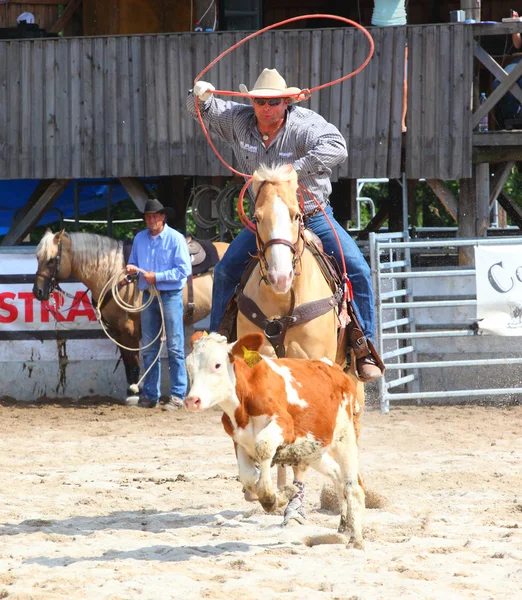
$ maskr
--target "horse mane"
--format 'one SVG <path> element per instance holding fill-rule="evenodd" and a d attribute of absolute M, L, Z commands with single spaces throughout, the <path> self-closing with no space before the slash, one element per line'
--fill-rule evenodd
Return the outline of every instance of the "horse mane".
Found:
<path fill-rule="evenodd" d="M 293 171 L 288 169 L 286 165 L 274 166 L 269 166 L 262 163 L 256 171 L 256 178 L 260 181 L 266 181 L 272 183 L 279 183 L 283 182 L 288 181 L 292 178 Z"/>
<path fill-rule="evenodd" d="M 95 272 L 99 273 L 100 277 L 104 276 L 109 278 L 124 268 L 123 249 L 123 243 L 112 238 L 95 234 L 78 232 L 80 233 L 64 233 L 71 239 L 71 247 L 70 252 L 71 260 L 79 277 L 89 278 Z M 37 247 L 36 254 L 38 260 L 46 261 L 56 255 L 57 249 L 54 239 L 55 234 L 49 229 L 44 235 Z"/>

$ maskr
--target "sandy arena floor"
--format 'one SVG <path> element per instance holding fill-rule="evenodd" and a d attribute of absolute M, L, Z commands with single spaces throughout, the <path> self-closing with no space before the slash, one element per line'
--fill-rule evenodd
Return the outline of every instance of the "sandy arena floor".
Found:
<path fill-rule="evenodd" d="M 308 525 L 280 529 L 281 516 L 266 516 L 258 505 L 244 502 L 237 478 L 232 444 L 222 429 L 218 410 L 201 415 L 148 410 L 106 404 L 64 405 L 5 404 L 0 406 L 1 517 L 0 522 L 0 598 L 23 599 L 219 599 L 408 599 L 519 598 L 522 587 L 522 407 L 495 408 L 473 407 L 393 408 L 389 416 L 367 410 L 363 422 L 361 461 L 366 487 L 384 497 L 383 507 L 365 512 L 366 551 L 349 550 L 342 544 L 306 545 L 315 535 L 334 532 L 339 518 L 319 508 L 320 476 L 312 472 L 308 484 Z"/>

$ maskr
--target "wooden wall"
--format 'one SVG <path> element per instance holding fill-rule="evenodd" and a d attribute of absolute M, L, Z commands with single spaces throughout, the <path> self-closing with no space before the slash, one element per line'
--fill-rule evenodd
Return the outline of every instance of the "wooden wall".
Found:
<path fill-rule="evenodd" d="M 184 0 L 83 0 L 83 11 L 84 35 L 104 35 L 177 32 L 192 30 L 191 21 L 191 2 Z M 197 3 L 193 1 L 193 6 Z"/>
<path fill-rule="evenodd" d="M 408 28 L 408 111 L 407 115 L 408 133 L 406 137 L 406 173 L 408 178 L 416 179 L 423 178 L 458 179 L 471 177 L 472 130 L 471 125 L 471 97 L 473 69 L 472 43 L 473 39 L 473 27 L 465 24 L 422 26 Z"/>
<path fill-rule="evenodd" d="M 31 12 L 35 17 L 35 22 L 42 29 L 50 29 L 58 19 L 58 5 L 67 4 L 67 0 L 47 0 L 44 2 L 29 2 L 22 0 L 10 0 L 5 4 L 0 4 L 0 27 L 17 27 L 17 17 L 24 12 Z"/>
<path fill-rule="evenodd" d="M 186 97 L 196 75 L 223 51 L 245 36 L 240 32 L 224 32 L 31 40 L 0 41 L 0 178 L 78 178 L 183 175 L 229 175 L 204 138 L 199 125 L 186 112 Z M 347 141 L 349 157 L 334 174 L 334 178 L 376 177 L 400 177 L 402 138 L 400 123 L 404 77 L 404 43 L 408 32 L 411 51 L 407 177 L 452 178 L 467 177 L 471 166 L 470 118 L 467 94 L 471 89 L 471 28 L 460 26 L 373 28 L 376 53 L 369 66 L 358 76 L 316 93 L 303 106 L 314 109 L 338 127 Z M 337 79 L 362 63 L 369 47 L 364 36 L 352 29 L 272 31 L 251 41 L 221 60 L 204 77 L 223 90 L 237 90 L 241 82 L 251 87 L 263 67 L 275 67 L 287 78 L 288 84 L 308 89 Z M 232 161 L 231 151 L 221 143 L 217 144 L 226 160 Z"/>

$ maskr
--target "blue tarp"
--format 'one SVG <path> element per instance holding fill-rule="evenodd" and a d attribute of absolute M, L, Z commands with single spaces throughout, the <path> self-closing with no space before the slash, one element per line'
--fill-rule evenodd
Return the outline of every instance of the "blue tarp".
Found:
<path fill-rule="evenodd" d="M 0 235 L 5 235 L 8 231 L 15 215 L 26 203 L 40 180 L 2 180 L 0 184 Z M 107 204 L 107 180 L 76 180 L 79 185 L 79 213 L 83 215 L 105 208 Z M 63 218 L 74 218 L 74 183 L 72 182 L 55 202 L 52 208 L 45 213 L 37 224 L 44 225 L 59 221 Z M 128 198 L 128 192 L 114 179 L 114 184 L 110 184 L 112 188 L 111 196 L 112 204 L 120 202 Z M 140 217 L 137 209 L 135 217 Z"/>

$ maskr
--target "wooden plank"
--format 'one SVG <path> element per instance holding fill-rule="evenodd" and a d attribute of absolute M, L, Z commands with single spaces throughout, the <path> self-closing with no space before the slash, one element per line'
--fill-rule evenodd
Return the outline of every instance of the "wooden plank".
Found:
<path fill-rule="evenodd" d="M 119 51 L 117 44 L 121 38 L 117 37 L 107 37 L 105 41 L 104 86 L 105 90 L 105 103 L 104 107 L 105 119 L 105 157 L 106 175 L 110 177 L 116 177 L 118 174 L 118 133 L 120 125 L 119 109 L 120 99 L 118 93 L 118 79 L 119 77 L 118 66 L 120 62 L 118 59 Z"/>
<path fill-rule="evenodd" d="M 407 142 L 406 153 L 406 159 L 407 177 L 413 179 L 418 179 L 422 177 L 421 164 L 422 125 L 423 97 L 423 63 L 425 59 L 423 55 L 422 34 L 419 28 L 409 28 L 408 47 L 408 130 L 406 138 Z"/>
<path fill-rule="evenodd" d="M 46 6 L 50 6 L 67 5 L 71 0 L 30 0 L 30 3 L 26 0 L 8 0 L 8 3 L 12 5 L 20 4 L 27 5 L 29 4 L 37 6 L 39 5 Z"/>
<path fill-rule="evenodd" d="M 450 118 L 451 126 L 450 130 L 451 140 L 452 157 L 450 173 L 452 179 L 457 179 L 462 176 L 463 166 L 463 157 L 465 146 L 463 132 L 463 115 L 464 107 L 469 100 L 471 95 L 471 88 L 466 81 L 462 74 L 462 64 L 464 63 L 465 43 L 465 39 L 464 35 L 467 30 L 458 28 L 454 37 L 453 58 L 451 71 L 452 77 L 452 109 Z"/>
<path fill-rule="evenodd" d="M 474 55 L 493 75 L 496 78 L 501 82 L 505 80 L 508 74 L 497 62 L 497 61 L 490 56 L 477 42 L 474 42 Z M 511 87 L 510 93 L 522 104 L 522 90 L 519 85 Z"/>
<path fill-rule="evenodd" d="M 472 31 L 474 37 L 480 37 L 486 35 L 510 35 L 517 32 L 522 33 L 522 22 L 513 22 L 511 23 L 497 23 L 494 25 L 488 24 L 490 25 L 473 24 L 471 25 Z M 469 23 L 465 25 L 454 25 L 457 27 L 469 27 Z"/>
<path fill-rule="evenodd" d="M 508 161 L 497 169 L 491 182 L 493 185 L 489 201 L 490 210 L 497 199 L 499 195 L 502 191 L 507 180 L 511 174 L 515 165 L 515 161 Z"/>
<path fill-rule="evenodd" d="M 380 117 L 377 113 L 378 97 L 379 56 L 374 56 L 375 60 L 371 60 L 365 69 L 365 109 L 366 115 L 364 119 L 363 147 L 362 177 L 375 177 L 376 132 L 377 122 Z M 382 27 L 375 34 L 375 40 L 377 47 L 382 37 Z M 360 36 L 360 32 L 357 32 L 356 36 Z"/>
<path fill-rule="evenodd" d="M 131 66 L 129 60 L 119 61 L 117 86 L 118 108 L 117 112 L 118 126 L 118 138 L 117 136 L 118 149 L 117 172 L 118 176 L 132 176 L 135 172 L 134 155 L 132 145 L 132 132 L 133 128 L 131 102 L 131 78 L 130 74 Z M 127 36 L 123 36 L 118 39 L 118 55 L 125 57 L 131 57 L 130 38 Z"/>
<path fill-rule="evenodd" d="M 344 38 L 344 32 L 341 30 L 331 30 L 331 56 L 330 79 L 332 82 L 343 76 L 343 72 L 342 67 L 344 50 L 343 46 Z M 337 84 L 329 88 L 330 92 L 328 115 L 330 115 L 329 122 L 340 130 L 342 121 L 341 116 L 342 106 L 341 102 L 342 98 L 342 90 L 341 85 Z M 331 181 L 338 181 L 339 168 L 335 167 L 332 172 Z M 289 53 L 290 58 L 293 55 Z M 292 82 L 288 85 L 294 85 Z"/>
<path fill-rule="evenodd" d="M 522 229 L 522 211 L 514 200 L 510 196 L 506 191 L 502 190 L 498 198 L 498 202 L 505 211 L 515 225 Z"/>
<path fill-rule="evenodd" d="M 44 129 L 41 124 L 45 122 L 44 105 L 44 92 L 45 88 L 44 79 L 44 42 L 41 40 L 35 40 L 32 45 L 33 50 L 32 55 L 32 88 L 30 104 L 32 126 L 30 142 L 32 149 L 31 155 L 30 178 L 42 179 L 44 175 L 44 169 L 45 165 L 44 156 L 45 141 L 44 136 Z"/>
<path fill-rule="evenodd" d="M 144 57 L 144 70 L 143 74 L 146 93 L 144 97 L 146 134 L 145 137 L 145 167 L 148 174 L 156 173 L 158 156 L 156 109 L 156 91 L 155 68 L 155 56 L 156 48 L 153 36 L 146 36 L 142 38 Z"/>
<path fill-rule="evenodd" d="M 498 147 L 522 145 L 522 130 L 518 130 L 516 131 L 491 131 L 478 133 L 473 133 L 473 146 L 481 146 Z"/>
<path fill-rule="evenodd" d="M 448 74 L 452 68 L 452 56 L 450 51 L 451 45 L 451 30 L 450 26 L 440 27 L 439 36 L 439 54 L 438 69 L 439 85 L 437 85 L 435 101 L 438 107 L 438 115 L 437 124 L 438 134 L 436 135 L 437 147 L 437 163 L 435 171 L 437 178 L 444 180 L 450 179 L 452 174 L 452 168 L 450 163 L 451 151 L 451 129 L 450 122 L 452 110 L 450 95 L 446 86 L 439 82 L 446 82 Z"/>
<path fill-rule="evenodd" d="M 352 100 L 353 78 L 349 78 L 341 83 L 342 99 L 342 121 L 340 130 L 344 137 L 347 145 L 348 157 L 346 161 L 339 166 L 338 176 L 341 178 L 349 178 L 349 174 L 353 171 L 351 169 L 352 147 L 352 138 L 351 134 L 352 126 Z M 350 28 L 344 29 L 343 58 L 342 69 L 344 74 L 350 74 L 353 70 L 354 40 L 354 30 Z"/>
<path fill-rule="evenodd" d="M 70 69 L 69 40 L 61 39 L 56 42 L 56 59 L 55 63 L 56 81 L 56 85 L 55 89 L 56 99 L 57 147 L 56 145 L 57 155 L 56 172 L 54 175 L 64 179 L 71 174 L 71 126 L 70 103 L 70 82 L 71 76 Z"/>
<path fill-rule="evenodd" d="M 376 109 L 377 118 L 374 126 L 375 132 L 375 150 L 373 172 L 373 177 L 388 177 L 388 164 L 391 136 L 391 97 L 394 77 L 393 68 L 394 63 L 393 59 L 395 50 L 395 27 L 382 27 L 380 31 L 379 41 L 376 45 L 376 59 L 378 59 L 378 77 L 376 95 L 377 102 Z M 374 41 L 377 41 L 374 34 Z"/>
<path fill-rule="evenodd" d="M 33 115 L 31 109 L 32 83 L 32 46 L 24 45 L 20 48 L 21 52 L 20 95 L 21 101 L 20 108 L 20 132 L 21 130 L 19 165 L 20 169 L 19 173 L 22 178 L 31 178 L 32 146 Z"/>
<path fill-rule="evenodd" d="M 144 145 L 145 133 L 144 104 L 144 100 L 146 93 L 143 77 L 142 48 L 142 37 L 133 36 L 130 41 L 131 49 L 131 99 L 133 146 L 133 152 L 135 168 L 134 175 L 143 177 L 146 173 L 145 160 L 145 149 Z"/>
<path fill-rule="evenodd" d="M 405 54 L 407 27 L 397 27 L 394 33 L 394 45 L 397 50 L 395 52 L 392 83 L 390 87 L 390 94 L 392 98 L 389 140 L 390 147 L 388 155 L 388 171 L 386 176 L 390 178 L 396 178 L 400 177 L 403 169 L 402 158 L 402 146 L 403 142 L 402 123 L 403 100 L 404 92 Z"/>
<path fill-rule="evenodd" d="M 353 173 L 363 173 L 364 169 L 364 158 L 363 153 L 364 149 L 365 121 L 366 115 L 365 104 L 365 100 L 367 84 L 367 68 L 353 77 L 353 88 L 351 122 L 352 122 L 351 137 L 351 148 L 352 154 L 351 161 Z M 367 44 L 363 42 L 363 35 L 356 31 L 354 40 L 355 46 L 354 68 L 358 68 L 363 63 L 367 54 Z M 356 174 L 354 178 L 359 177 Z"/>
<path fill-rule="evenodd" d="M 61 16 L 56 22 L 50 29 L 50 33 L 58 33 L 62 31 L 68 23 L 80 5 L 83 0 L 69 0 L 64 9 Z M 60 3 L 65 5 L 65 2 Z"/>
<path fill-rule="evenodd" d="M 473 150 L 472 160 L 474 164 L 485 162 L 492 163 L 499 163 L 507 161 L 522 161 L 522 148 L 519 144 L 515 146 L 483 147 L 475 147 Z"/>
<path fill-rule="evenodd" d="M 332 30 L 321 30 L 321 47 L 320 66 L 319 85 L 323 84 L 333 80 L 330 75 L 332 60 Z M 330 97 L 332 88 L 330 86 L 316 92 L 319 97 L 319 109 L 318 111 L 320 115 L 329 115 Z"/>
<path fill-rule="evenodd" d="M 105 158 L 105 148 L 107 141 L 106 137 L 105 92 L 104 63 L 105 65 L 105 38 L 94 38 L 93 66 L 93 92 L 94 114 L 94 138 L 95 144 L 94 165 L 94 170 L 97 177 L 104 177 L 107 175 Z"/>
<path fill-rule="evenodd" d="M 12 226 L 1 242 L 0 246 L 12 246 L 17 245 L 38 222 L 43 214 L 50 208 L 66 188 L 70 181 L 56 179 L 51 183 L 22 219 Z"/>
<path fill-rule="evenodd" d="M 156 124 L 157 146 L 158 158 L 156 167 L 158 175 L 166 176 L 170 174 L 169 146 L 168 141 L 168 108 L 167 85 L 167 61 L 166 40 L 165 36 L 156 36 L 156 62 L 155 66 L 156 82 Z"/>
<path fill-rule="evenodd" d="M 490 95 L 483 104 L 482 103 L 472 115 L 472 128 L 475 129 L 479 124 L 482 118 L 490 112 L 502 97 L 516 85 L 518 80 L 522 75 L 522 62 L 521 60 L 500 84 Z"/>
<path fill-rule="evenodd" d="M 167 93 L 169 101 L 168 110 L 168 129 L 169 151 L 169 164 L 171 167 L 171 172 L 175 172 L 176 166 L 180 164 L 182 143 L 181 132 L 181 120 L 190 118 L 187 112 L 186 105 L 186 95 L 182 94 L 179 88 L 180 84 L 180 78 L 178 57 L 180 50 L 178 36 L 169 36 L 167 44 Z"/>
<path fill-rule="evenodd" d="M 310 33 L 312 37 L 311 42 L 311 61 L 310 82 L 308 86 L 311 89 L 325 82 L 321 80 L 321 55 L 322 33 L 320 30 L 314 30 Z M 320 93 L 314 92 L 310 98 L 308 107 L 316 112 L 320 112 Z"/>
<path fill-rule="evenodd" d="M 92 38 L 83 38 L 81 42 L 81 79 L 83 83 L 82 94 L 81 127 L 81 139 L 82 147 L 81 152 L 82 172 L 84 177 L 91 178 L 95 176 L 95 162 L 94 95 L 93 83 L 94 77 L 94 42 Z"/>
<path fill-rule="evenodd" d="M 140 212 L 143 212 L 146 203 L 149 198 L 148 192 L 145 186 L 139 179 L 135 178 L 119 178 L 119 180 L 122 185 L 128 193 L 130 197 L 134 202 Z"/>
<path fill-rule="evenodd" d="M 83 174 L 82 139 L 82 100 L 81 77 L 81 39 L 74 39 L 69 41 L 70 55 L 70 143 L 71 169 L 72 178 L 81 178 Z"/>
<path fill-rule="evenodd" d="M 45 116 L 43 124 L 45 131 L 45 166 L 44 175 L 47 179 L 49 174 L 54 174 L 56 171 L 56 158 L 55 151 L 57 143 L 56 136 L 56 104 L 55 87 L 56 83 L 55 66 L 55 55 L 56 43 L 54 42 L 45 44 L 45 58 L 44 56 L 45 70 L 44 82 L 45 88 Z"/>
<path fill-rule="evenodd" d="M 457 223 L 458 218 L 458 204 L 454 195 L 444 181 L 436 179 L 426 179 L 426 181 L 439 199 L 446 210 Z"/>
<path fill-rule="evenodd" d="M 7 157 L 9 156 L 8 141 L 8 92 L 9 88 L 8 75 L 8 66 L 9 44 L 4 43 L 0 45 L 0 178 L 4 179 L 8 177 L 8 162 Z"/>
<path fill-rule="evenodd" d="M 437 104 L 436 100 L 440 83 L 438 69 L 438 28 L 432 27 L 427 27 L 423 33 L 423 54 L 424 58 L 423 79 L 423 85 L 422 132 L 423 143 L 421 164 L 420 168 L 425 178 L 432 178 L 436 177 L 438 164 L 437 157 L 437 124 L 438 119 Z M 430 61 L 427 57 L 433 57 Z"/>
<path fill-rule="evenodd" d="M 9 114 L 8 125 L 8 133 L 7 138 L 8 142 L 9 174 L 9 178 L 16 178 L 18 174 L 19 162 L 21 150 L 20 144 L 21 134 L 21 121 L 22 117 L 21 113 L 22 105 L 20 101 L 21 96 L 20 83 L 20 75 L 19 66 L 21 63 L 21 54 L 22 46 L 14 42 L 9 43 L 8 74 L 8 84 L 9 88 L 8 105 Z"/>

